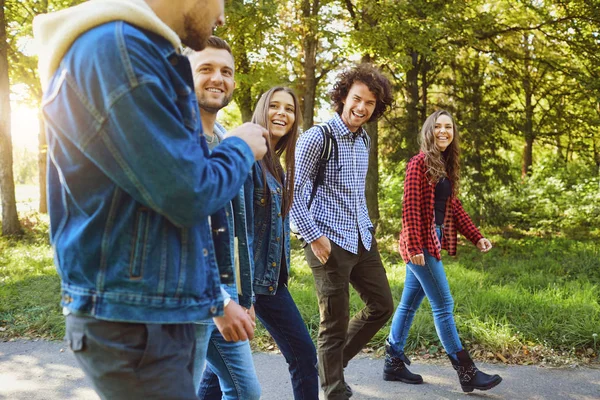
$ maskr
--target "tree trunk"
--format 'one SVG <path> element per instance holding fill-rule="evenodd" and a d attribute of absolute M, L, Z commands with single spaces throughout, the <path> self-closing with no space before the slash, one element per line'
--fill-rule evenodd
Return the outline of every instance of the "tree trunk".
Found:
<path fill-rule="evenodd" d="M 412 51 L 410 55 L 412 59 L 412 66 L 406 73 L 406 90 L 407 94 L 406 111 L 406 129 L 404 133 L 405 135 L 406 150 L 407 152 L 406 157 L 409 158 L 418 152 L 419 147 L 417 139 L 420 128 L 419 108 L 420 104 L 419 97 L 419 84 L 418 80 L 419 76 L 418 58 L 419 56 L 416 51 Z"/>
<path fill-rule="evenodd" d="M 240 109 L 242 120 L 244 123 L 252 120 L 254 104 L 252 94 L 252 85 L 247 82 L 247 80 L 241 80 L 239 86 L 235 89 L 234 94 L 237 103 Z M 241 75 L 248 75 L 250 72 L 250 62 L 245 50 L 240 53 L 234 55 L 236 67 L 236 74 Z M 240 38 L 239 49 L 245 49 L 246 45 L 244 39 Z"/>
<path fill-rule="evenodd" d="M 431 67 L 430 63 L 426 60 L 425 56 L 421 56 L 420 71 L 422 84 L 421 85 L 422 98 L 421 105 L 420 113 L 421 117 L 419 122 L 419 126 L 423 125 L 428 115 L 428 91 L 429 83 L 427 79 L 427 74 Z"/>
<path fill-rule="evenodd" d="M 6 24 L 4 11 L 5 1 L 0 0 L 0 108 L 0 192 L 2 204 L 2 235 L 17 235 L 22 232 L 18 218 L 16 206 L 14 178 L 13 175 L 13 162 L 11 132 L 10 85 L 9 81 L 7 51 Z"/>
<path fill-rule="evenodd" d="M 380 217 L 378 196 L 379 190 L 379 168 L 378 145 L 378 124 L 376 120 L 375 122 L 366 123 L 365 128 L 371 140 L 369 159 L 369 165 L 366 180 L 365 190 L 367 206 L 369 212 L 369 216 L 375 228 L 377 228 Z"/>
<path fill-rule="evenodd" d="M 38 160 L 38 169 L 39 173 L 38 176 L 40 200 L 39 201 L 39 213 L 47 213 L 46 183 L 47 165 L 47 144 L 45 132 L 45 125 L 41 109 L 38 114 L 39 126 L 39 130 L 38 139 L 39 143 Z"/>
<path fill-rule="evenodd" d="M 594 136 L 592 140 L 593 142 L 593 153 L 594 159 L 597 169 L 597 175 L 600 176 L 600 130 L 597 135 Z M 597 112 L 600 117 L 600 103 L 598 103 L 597 106 Z"/>
<path fill-rule="evenodd" d="M 319 14 L 321 6 L 319 1 L 309 0 L 302 0 L 301 8 L 302 16 L 302 24 L 305 30 L 303 41 L 303 61 L 302 65 L 303 69 L 302 107 L 303 117 L 302 125 L 304 130 L 309 129 L 314 123 L 314 114 L 316 91 L 318 83 L 316 75 L 316 63 L 318 48 L 318 40 L 317 35 L 319 28 L 317 24 L 317 17 Z"/>
<path fill-rule="evenodd" d="M 534 106 L 533 105 L 533 90 L 531 77 L 530 56 L 529 46 L 525 46 L 524 68 L 525 74 L 522 82 L 525 95 L 525 119 L 524 128 L 525 144 L 523 152 L 522 173 L 522 179 L 530 173 L 533 160 L 533 154 L 532 156 L 534 138 L 533 125 Z M 525 38 L 525 43 L 527 43 L 527 38 Z"/>
<path fill-rule="evenodd" d="M 314 122 L 314 112 L 317 82 L 316 75 L 316 58 L 318 42 L 316 38 L 311 35 L 307 35 L 304 39 L 304 64 L 303 66 L 304 74 L 303 113 L 303 129 L 306 130 L 313 126 Z"/>
<path fill-rule="evenodd" d="M 534 138 L 535 138 L 533 130 L 533 111 L 531 87 L 529 79 L 524 79 L 525 99 L 525 119 L 524 128 L 525 144 L 523 153 L 522 172 L 522 176 L 523 178 L 531 172 L 530 170 L 533 162 L 533 154 L 532 156 Z"/>
<path fill-rule="evenodd" d="M 242 120 L 243 122 L 247 122 L 251 121 L 253 114 L 253 104 L 251 90 L 251 86 L 242 82 L 236 90 L 238 95 L 237 102 L 240 109 Z"/>

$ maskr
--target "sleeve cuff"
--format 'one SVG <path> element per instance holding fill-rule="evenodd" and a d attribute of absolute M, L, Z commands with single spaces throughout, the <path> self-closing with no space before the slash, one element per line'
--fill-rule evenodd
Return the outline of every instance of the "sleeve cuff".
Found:
<path fill-rule="evenodd" d="M 223 144 L 227 143 L 230 146 L 240 151 L 244 157 L 247 163 L 249 169 L 255 162 L 254 158 L 254 154 L 248 144 L 242 139 L 238 137 L 232 136 L 234 137 L 227 137 L 223 140 Z"/>
<path fill-rule="evenodd" d="M 223 297 L 223 300 L 226 301 L 226 299 L 230 299 L 231 297 L 231 296 L 224 288 L 222 284 L 220 287 L 220 290 Z"/>

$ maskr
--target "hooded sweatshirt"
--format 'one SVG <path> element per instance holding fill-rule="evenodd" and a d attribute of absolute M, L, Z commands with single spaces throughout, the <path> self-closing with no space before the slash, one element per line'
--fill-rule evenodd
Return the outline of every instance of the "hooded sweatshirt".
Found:
<path fill-rule="evenodd" d="M 81 35 L 93 28 L 109 22 L 121 20 L 161 36 L 168 40 L 179 52 L 181 48 L 181 41 L 177 34 L 159 18 L 144 0 L 91 0 L 85 3 L 53 13 L 39 15 L 33 19 L 33 31 L 37 44 L 39 60 L 38 65 L 42 87 L 45 91 L 50 80 L 58 68 L 62 59 L 76 39 Z"/>

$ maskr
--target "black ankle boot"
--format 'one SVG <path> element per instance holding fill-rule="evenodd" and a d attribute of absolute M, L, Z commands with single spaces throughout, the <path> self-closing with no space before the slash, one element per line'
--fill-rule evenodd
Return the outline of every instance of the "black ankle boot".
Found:
<path fill-rule="evenodd" d="M 399 381 L 410 384 L 420 384 L 424 382 L 421 375 L 411 373 L 406 366 L 406 364 L 410 365 L 409 359 L 403 354 L 400 356 L 393 355 L 389 344 L 386 344 L 386 354 L 383 375 L 383 379 L 386 381 Z"/>
<path fill-rule="evenodd" d="M 488 390 L 498 385 L 503 379 L 498 375 L 489 375 L 478 370 L 467 351 L 464 349 L 455 354 L 457 361 L 449 355 L 448 356 L 454 368 L 457 372 L 462 389 L 465 392 L 471 392 L 475 389 L 482 390 Z"/>

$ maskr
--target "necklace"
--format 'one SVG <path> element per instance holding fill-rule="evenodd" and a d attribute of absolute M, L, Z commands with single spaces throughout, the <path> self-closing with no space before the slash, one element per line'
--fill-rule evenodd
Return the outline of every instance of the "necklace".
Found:
<path fill-rule="evenodd" d="M 204 134 L 205 139 L 208 144 L 213 144 L 217 139 L 217 135 L 215 134 L 212 135 L 212 137 L 208 135 Z"/>

